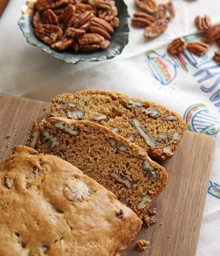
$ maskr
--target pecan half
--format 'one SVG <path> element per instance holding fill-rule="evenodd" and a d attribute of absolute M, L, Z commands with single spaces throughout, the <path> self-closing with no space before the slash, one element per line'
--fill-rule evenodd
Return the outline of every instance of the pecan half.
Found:
<path fill-rule="evenodd" d="M 215 24 L 217 25 L 213 25 L 207 29 L 205 33 L 203 38 L 205 43 L 211 43 L 219 39 L 220 37 L 220 24 Z"/>
<path fill-rule="evenodd" d="M 102 19 L 97 17 L 94 17 L 90 19 L 90 26 L 89 28 L 91 32 L 99 34 L 105 38 L 109 40 L 111 39 L 111 35 L 114 31 L 113 26 L 112 28 L 111 24 L 106 21 Z"/>
<path fill-rule="evenodd" d="M 166 19 L 161 19 L 157 20 L 150 25 L 145 28 L 144 33 L 144 37 L 147 38 L 154 38 L 158 36 L 164 32 L 167 29 L 168 25 L 168 20 Z"/>
<path fill-rule="evenodd" d="M 167 49 L 168 53 L 173 54 L 171 55 L 176 55 L 185 50 L 187 46 L 187 44 L 184 38 L 180 37 L 175 39 L 168 45 Z"/>
<path fill-rule="evenodd" d="M 217 62 L 218 63 L 220 63 L 220 51 L 216 52 L 215 51 L 213 58 L 213 60 Z"/>
<path fill-rule="evenodd" d="M 100 35 L 95 33 L 87 33 L 83 35 L 78 39 L 78 41 L 81 45 L 90 44 L 94 44 L 98 43 L 98 45 L 101 41 L 105 40 L 103 39 L 105 38 Z"/>
<path fill-rule="evenodd" d="M 74 5 L 76 9 L 76 11 L 79 15 L 80 14 L 86 11 L 90 11 L 94 13 L 95 14 L 97 13 L 97 9 L 96 9 L 91 5 L 87 3 L 84 3 L 80 2 L 82 3 L 77 3 Z"/>
<path fill-rule="evenodd" d="M 94 18 L 94 16 L 93 12 L 89 11 L 86 11 L 84 12 L 79 15 L 78 16 L 75 20 L 74 23 L 74 27 L 76 28 L 80 28 L 85 27 L 85 23 L 86 25 L 87 23 L 89 28 L 89 21 L 93 16 Z"/>
<path fill-rule="evenodd" d="M 74 46 L 73 46 L 75 51 L 80 51 L 78 50 L 85 51 L 90 51 L 92 50 L 101 48 L 102 49 L 106 49 L 109 47 L 110 43 L 110 41 L 105 39 L 104 37 L 99 34 L 93 33 L 86 33 L 79 37 L 78 40 L 78 44 L 74 44 Z"/>
<path fill-rule="evenodd" d="M 115 5 L 114 3 L 112 6 L 111 4 L 111 7 L 105 10 L 102 9 L 98 10 L 98 17 L 103 19 L 109 22 L 111 22 L 118 14 L 118 10 L 116 6 Z"/>
<path fill-rule="evenodd" d="M 136 6 L 145 11 L 149 13 L 156 13 L 158 9 L 158 6 L 156 0 L 134 0 L 136 5 Z"/>
<path fill-rule="evenodd" d="M 56 25 L 59 26 L 59 21 L 57 16 L 52 9 L 48 9 L 44 11 L 43 14 L 44 18 L 44 22 L 43 23 Z"/>
<path fill-rule="evenodd" d="M 35 2 L 37 3 L 36 4 L 35 6 L 37 10 L 42 10 L 40 11 L 45 10 L 50 8 L 51 9 L 53 9 L 59 7 L 63 5 L 68 4 L 69 0 L 55 0 L 57 1 L 51 0 L 39 0 Z"/>
<path fill-rule="evenodd" d="M 210 26 L 211 28 L 212 23 L 211 25 L 211 20 L 209 16 L 205 15 L 204 17 L 198 16 L 195 18 L 195 24 L 197 28 L 197 29 L 202 30 L 207 30 Z"/>
<path fill-rule="evenodd" d="M 100 0 L 88 0 L 89 4 L 98 8 L 105 9 L 109 9 L 111 7 L 111 3 L 110 1 Z"/>
<path fill-rule="evenodd" d="M 35 30 L 33 31 L 36 37 L 44 42 L 49 45 L 55 42 L 61 37 L 63 33 L 62 29 L 58 26 L 50 24 L 39 24 L 37 28 L 33 29 Z"/>
<path fill-rule="evenodd" d="M 68 27 L 65 32 L 65 36 L 73 38 L 77 38 L 86 33 L 86 31 L 82 29 L 78 29 L 73 27 Z"/>
<path fill-rule="evenodd" d="M 160 19 L 164 19 L 164 18 L 169 20 L 175 17 L 175 8 L 173 2 L 169 0 L 167 2 L 167 0 L 163 2 L 158 5 L 158 14 Z"/>
<path fill-rule="evenodd" d="M 144 12 L 137 12 L 133 14 L 133 18 L 131 20 L 132 25 L 138 27 L 142 27 L 146 28 L 145 27 L 150 25 L 157 20 L 156 19 L 156 18 L 151 15 Z"/>
<path fill-rule="evenodd" d="M 53 10 L 52 9 L 48 9 L 44 11 L 36 11 L 33 16 L 32 23 L 35 28 L 40 24 L 51 24 L 59 26 L 59 21 L 57 16 Z"/>
<path fill-rule="evenodd" d="M 72 44 L 74 40 L 73 38 L 61 37 L 63 38 L 61 38 L 55 42 L 50 45 L 50 47 L 54 50 L 63 51 L 69 48 Z"/>
<path fill-rule="evenodd" d="M 188 43 L 187 46 L 187 50 L 188 50 L 194 54 L 200 57 L 201 56 L 205 54 L 208 50 L 209 49 L 209 45 L 205 43 L 201 42 L 191 42 L 193 43 Z"/>
<path fill-rule="evenodd" d="M 98 44 L 86 44 L 82 45 L 76 42 L 74 42 L 72 46 L 73 51 L 76 52 L 82 51 L 86 52 L 89 51 L 87 52 L 94 51 L 100 49 L 100 45 Z"/>
<path fill-rule="evenodd" d="M 96 25 L 94 26 L 100 27 L 104 29 L 109 33 L 113 33 L 114 31 L 113 27 L 106 21 L 102 19 L 97 17 L 92 17 L 90 21 L 91 25 Z"/>
<path fill-rule="evenodd" d="M 63 15 L 63 23 L 62 21 L 63 25 L 64 29 L 65 29 L 72 26 L 76 17 L 75 14 L 76 9 L 74 5 L 69 4 L 65 9 Z"/>

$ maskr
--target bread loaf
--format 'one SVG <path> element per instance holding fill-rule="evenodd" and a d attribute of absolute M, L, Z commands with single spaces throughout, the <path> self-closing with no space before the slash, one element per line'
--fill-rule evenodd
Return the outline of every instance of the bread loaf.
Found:
<path fill-rule="evenodd" d="M 80 91 L 74 94 L 66 93 L 55 96 L 51 101 L 51 116 L 60 116 L 78 120 L 83 119 L 93 121 L 101 124 L 107 127 L 145 149 L 151 157 L 156 160 L 164 160 L 170 158 L 176 150 L 183 136 L 186 127 L 185 123 L 179 114 L 167 108 L 156 103 L 136 98 L 130 97 L 121 93 L 97 90 L 86 90 L 84 91 Z"/>
<path fill-rule="evenodd" d="M 60 256 L 112 256 L 121 255 L 135 237 L 141 227 L 142 222 L 133 211 L 118 201 L 115 195 L 96 182 L 92 179 L 85 175 L 78 169 L 69 163 L 55 156 L 39 154 L 34 150 L 28 147 L 18 146 L 13 154 L 0 165 L 0 255 L 5 256 L 37 255 Z"/>
<path fill-rule="evenodd" d="M 143 215 L 166 186 L 168 177 L 166 170 L 160 165 L 149 158 L 146 151 L 107 128 L 97 123 L 85 120 L 72 120 L 60 117 L 50 117 L 52 118 L 42 120 L 39 124 L 35 123 L 27 141 L 26 145 L 34 148 L 40 152 L 52 154 L 56 155 L 64 159 L 73 164 L 89 176 L 94 179 L 116 195 L 120 201 L 124 203 L 128 206 L 141 218 Z"/>

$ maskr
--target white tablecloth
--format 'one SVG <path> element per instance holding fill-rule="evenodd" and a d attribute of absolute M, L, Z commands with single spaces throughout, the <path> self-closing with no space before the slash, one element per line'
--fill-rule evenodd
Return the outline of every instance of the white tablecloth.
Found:
<path fill-rule="evenodd" d="M 138 29 L 130 26 L 129 42 L 120 55 L 110 60 L 98 62 L 81 62 L 76 65 L 68 64 L 50 56 L 41 50 L 28 44 L 19 29 L 17 23 L 21 15 L 21 7 L 25 4 L 25 0 L 10 0 L 8 5 L 0 20 L 0 92 L 18 96 L 47 101 L 57 94 L 65 92 L 75 92 L 79 90 L 94 88 L 118 91 L 160 103 L 179 113 L 188 121 L 189 129 L 216 137 L 217 143 L 211 175 L 197 252 L 197 256 L 220 255 L 220 165 L 219 161 L 220 147 L 220 66 L 212 61 L 213 52 L 218 48 L 214 43 L 206 55 L 200 58 L 194 56 L 187 51 L 178 58 L 170 57 L 165 50 L 167 46 L 175 37 L 184 36 L 187 41 L 200 40 L 197 29 L 194 24 L 194 18 L 198 15 L 202 16 L 206 14 L 210 16 L 213 24 L 220 22 L 220 6 L 218 1 L 197 0 L 191 1 L 177 0 L 173 1 L 176 9 L 176 17 L 170 21 L 169 26 L 163 35 L 153 40 L 146 40 L 143 36 L 143 29 Z M 134 4 L 134 0 L 126 0 L 130 17 L 137 9 Z"/>

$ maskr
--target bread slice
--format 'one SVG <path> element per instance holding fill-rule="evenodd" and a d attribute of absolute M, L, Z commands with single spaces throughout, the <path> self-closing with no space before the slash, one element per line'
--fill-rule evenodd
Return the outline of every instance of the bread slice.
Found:
<path fill-rule="evenodd" d="M 13 154 L 0 165 L 0 245 L 0 255 L 4 256 L 19 255 L 26 255 L 71 256 L 75 255 L 80 256 L 109 256 L 122 255 L 123 251 L 125 250 L 141 228 L 142 222 L 133 211 L 118 201 L 115 195 L 96 182 L 92 179 L 85 175 L 73 165 L 55 156 L 39 154 L 34 150 L 28 147 L 18 146 Z"/>
<path fill-rule="evenodd" d="M 73 164 L 89 176 L 94 179 L 116 195 L 119 200 L 128 206 L 141 218 L 167 184 L 168 176 L 166 170 L 161 166 L 149 158 L 146 151 L 107 128 L 94 122 L 83 120 L 72 120 L 60 117 L 50 117 L 52 118 L 42 120 L 39 124 L 35 123 L 31 132 L 27 144 L 40 152 L 45 153 L 54 154 L 68 161 Z"/>
<path fill-rule="evenodd" d="M 86 90 L 84 91 L 80 91 L 74 94 L 66 93 L 55 96 L 51 101 L 51 116 L 60 116 L 78 120 L 83 119 L 93 121 L 101 124 L 109 128 L 143 148 L 147 151 L 150 157 L 156 160 L 164 160 L 170 158 L 176 150 L 181 140 L 186 129 L 186 125 L 181 116 L 177 113 L 159 104 L 141 99 L 131 97 L 121 93 L 108 91 L 96 90 Z"/>

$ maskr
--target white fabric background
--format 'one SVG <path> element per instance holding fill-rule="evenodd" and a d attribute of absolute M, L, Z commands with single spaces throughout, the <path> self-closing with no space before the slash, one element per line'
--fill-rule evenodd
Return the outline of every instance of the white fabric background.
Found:
<path fill-rule="evenodd" d="M 220 128 L 220 106 L 214 104 L 220 102 L 217 97 L 213 100 L 212 96 L 220 90 L 220 82 L 209 92 L 205 92 L 201 89 L 201 85 L 208 88 L 214 84 L 220 76 L 220 66 L 216 66 L 215 70 L 217 74 L 205 80 L 206 72 L 194 75 L 205 66 L 200 62 L 204 59 L 197 59 L 197 64 L 193 65 L 187 64 L 188 71 L 184 71 L 179 65 L 176 69 L 176 76 L 168 85 L 162 85 L 152 74 L 145 53 L 149 50 L 153 50 L 160 54 L 165 62 L 170 60 L 173 64 L 167 67 L 172 70 L 175 60 L 166 54 L 166 46 L 175 38 L 179 36 L 184 36 L 198 32 L 194 24 L 194 18 L 198 15 L 208 14 L 214 23 L 220 22 L 220 5 L 214 0 L 194 0 L 189 1 L 179 0 L 173 1 L 176 9 L 176 17 L 170 23 L 168 28 L 162 36 L 150 41 L 143 38 L 143 29 L 138 29 L 130 26 L 129 42 L 121 54 L 113 59 L 100 62 L 86 62 L 75 65 L 65 63 L 28 44 L 22 34 L 17 24 L 21 14 L 21 7 L 25 4 L 25 0 L 10 0 L 8 5 L 0 20 L 0 93 L 3 93 L 45 101 L 49 101 L 54 95 L 65 92 L 75 92 L 79 90 L 94 88 L 111 90 L 124 92 L 132 96 L 144 98 L 162 104 L 179 113 L 183 116 L 188 107 L 200 103 L 206 104 L 206 111 L 216 127 Z M 207 198 L 197 252 L 197 256 L 203 256 L 220 255 L 220 196 L 207 193 Z M 220 134 L 216 134 L 217 143 L 210 180 L 215 184 L 218 190 L 220 187 L 220 165 L 219 161 L 220 147 Z M 130 17 L 137 10 L 133 0 L 126 0 Z M 216 51 L 216 46 L 212 45 L 210 51 Z M 206 66 L 217 65 L 213 62 L 209 62 Z M 209 52 L 207 59 L 211 56 Z"/>

